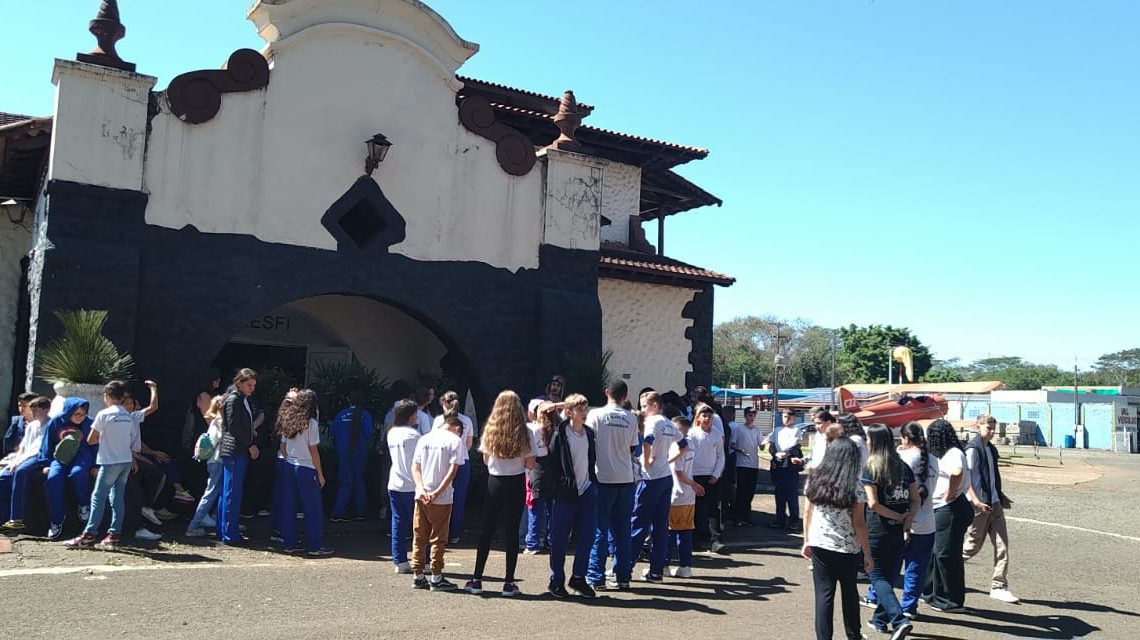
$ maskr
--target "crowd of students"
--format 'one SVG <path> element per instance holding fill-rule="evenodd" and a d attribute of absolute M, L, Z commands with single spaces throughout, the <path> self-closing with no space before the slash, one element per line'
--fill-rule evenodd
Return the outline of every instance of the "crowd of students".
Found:
<path fill-rule="evenodd" d="M 503 597 L 520 593 L 515 575 L 520 547 L 526 555 L 549 554 L 549 595 L 594 598 L 598 589 L 629 590 L 640 554 L 648 561 L 637 577 L 651 583 L 691 576 L 694 549 L 718 550 L 725 525 L 749 526 L 761 451 L 768 451 L 776 500 L 775 527 L 799 531 L 799 475 L 806 470 L 803 556 L 811 561 L 815 589 L 817 638 L 830 638 L 837 584 L 847 638 L 860 638 L 859 604 L 876 609 L 868 625 L 897 639 L 909 635 L 920 599 L 938 612 L 959 612 L 965 603 L 964 559 L 975 554 L 988 534 L 996 550 L 992 597 L 1016 603 L 1007 586 L 1008 545 L 1003 512 L 1011 503 L 1001 489 L 991 417 L 981 416 L 978 435 L 965 451 L 948 421 L 903 426 L 898 447 L 889 427 L 862 424 L 853 415 L 813 409 L 810 457 L 804 453 L 802 427 L 787 409 L 773 432 L 764 436 L 755 423 L 755 408 L 746 408 L 742 425 L 702 387 L 685 398 L 644 388 L 633 408 L 625 382 L 617 379 L 606 387 L 606 406 L 591 409 L 582 394 L 563 395 L 565 380 L 555 375 L 542 394 L 525 405 L 515 391 L 500 392 L 480 435 L 478 448 L 488 473 L 473 571 L 463 588 L 473 594 L 484 593 L 484 574 L 496 534 L 505 542 Z M 54 417 L 46 397 L 20 396 L 21 416 L 11 422 L 0 471 L 0 516 L 5 530 L 21 531 L 29 479 L 44 472 L 50 524 L 48 539 L 60 539 L 70 489 L 84 531 L 65 543 L 69 548 L 116 548 L 127 530 L 146 538 L 140 519 L 161 523 L 159 497 L 164 483 L 174 484 L 172 500 L 195 500 L 181 485 L 171 458 L 143 444 L 141 423 L 158 408 L 158 386 L 147 380 L 151 404 L 139 409 L 122 381 L 104 387 L 105 409 L 91 417 L 87 401 L 69 397 Z M 370 451 L 380 443 L 386 458 L 392 563 L 397 574 L 410 574 L 415 589 L 443 590 L 459 588 L 444 576 L 446 547 L 459 541 L 470 480 L 475 424 L 458 410 L 459 395 L 449 391 L 438 400 L 442 413 L 432 418 L 433 389 L 409 390 L 377 425 L 358 397 L 328 422 L 339 464 L 331 520 L 364 519 L 368 503 L 364 477 Z M 325 474 L 321 459 L 316 393 L 306 388 L 288 391 L 269 429 L 254 397 L 257 373 L 242 368 L 226 393 L 215 395 L 205 388 L 195 402 L 203 427 L 192 456 L 205 467 L 206 483 L 185 535 L 199 538 L 211 527 L 222 544 L 242 544 L 241 509 L 249 464 L 272 458 L 271 525 L 283 551 L 319 557 L 334 553 L 323 544 Z M 871 585 L 862 599 L 855 590 L 858 572 L 865 571 Z M 104 537 L 99 536 L 107 509 L 111 514 Z"/>

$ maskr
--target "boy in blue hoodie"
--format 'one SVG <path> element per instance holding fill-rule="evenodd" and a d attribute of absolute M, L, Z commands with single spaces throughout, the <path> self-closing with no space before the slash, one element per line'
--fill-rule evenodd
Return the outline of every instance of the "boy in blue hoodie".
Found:
<path fill-rule="evenodd" d="M 88 415 L 89 403 L 84 398 L 73 397 L 65 399 L 62 412 L 48 422 L 39 454 L 39 460 L 49 467 L 45 485 L 50 524 L 47 538 L 54 541 L 61 539 L 66 511 L 65 485 L 70 484 L 74 493 L 80 521 L 86 522 L 89 514 L 90 498 L 90 469 L 94 466 L 97 447 L 87 443 L 92 421 Z"/>

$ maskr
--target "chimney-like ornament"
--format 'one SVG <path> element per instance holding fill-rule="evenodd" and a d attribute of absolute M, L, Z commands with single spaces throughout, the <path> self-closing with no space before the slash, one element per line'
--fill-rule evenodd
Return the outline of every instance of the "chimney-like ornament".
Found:
<path fill-rule="evenodd" d="M 559 137 L 546 148 L 575 152 L 582 152 L 582 146 L 574 137 L 575 131 L 582 121 L 582 115 L 579 110 L 573 91 L 567 89 L 561 99 L 558 111 L 553 120 L 560 132 Z"/>
<path fill-rule="evenodd" d="M 87 54 L 79 53 L 76 59 L 82 62 L 134 72 L 137 65 L 122 60 L 115 49 L 116 43 L 124 37 L 126 32 L 125 26 L 121 23 L 117 0 L 102 0 L 98 13 L 95 19 L 90 22 L 89 31 L 96 37 L 97 45 L 93 51 Z"/>

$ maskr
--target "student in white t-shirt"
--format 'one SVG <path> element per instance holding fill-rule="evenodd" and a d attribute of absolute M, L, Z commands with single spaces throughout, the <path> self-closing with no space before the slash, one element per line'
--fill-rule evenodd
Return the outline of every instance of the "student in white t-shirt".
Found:
<path fill-rule="evenodd" d="M 685 437 L 689 432 L 691 422 L 683 416 L 676 416 L 672 421 L 675 429 L 682 435 L 682 439 L 671 444 L 668 455 L 672 484 L 668 528 L 670 534 L 668 558 L 671 559 L 676 551 L 678 564 L 669 571 L 673 577 L 686 578 L 693 577 L 692 569 L 693 537 L 695 526 L 695 509 L 696 497 L 704 495 L 704 488 L 692 478 L 692 471 L 695 454 L 689 446 Z"/>
<path fill-rule="evenodd" d="M 931 454 L 938 458 L 938 476 L 932 498 L 935 524 L 935 534 L 930 571 L 923 592 L 923 597 L 934 610 L 942 612 L 957 612 L 964 609 L 965 588 L 963 550 L 965 534 L 975 514 L 965 494 L 972 484 L 962 446 L 953 428 L 947 420 L 939 419 L 930 424 L 927 430 L 928 449 Z"/>
<path fill-rule="evenodd" d="M 323 545 L 323 513 L 321 489 L 326 485 L 319 453 L 319 426 L 317 420 L 317 400 L 315 392 L 309 389 L 290 391 L 278 412 L 276 429 L 281 437 L 279 449 L 286 466 L 285 485 L 279 493 L 281 502 L 273 510 L 282 514 L 278 521 L 287 554 L 303 551 L 298 539 L 296 518 L 288 516 L 296 513 L 299 499 L 304 518 L 305 535 L 304 552 L 311 557 L 322 557 L 330 555 L 334 552 Z"/>
<path fill-rule="evenodd" d="M 470 485 L 471 467 L 469 452 L 473 445 L 474 431 L 474 425 L 471 418 L 459 412 L 459 395 L 454 391 L 447 391 L 440 398 L 440 403 L 443 413 L 435 418 L 432 425 L 432 430 L 444 428 L 446 416 L 456 415 L 462 425 L 462 432 L 458 435 L 464 444 L 465 460 L 460 467 L 453 482 L 454 492 L 449 530 L 449 543 L 454 544 L 458 543 L 462 533 L 467 497 Z"/>
<path fill-rule="evenodd" d="M 668 548 L 668 530 L 670 503 L 673 481 L 669 465 L 669 452 L 672 445 L 681 441 L 683 436 L 663 414 L 661 394 L 651 390 L 643 393 L 639 399 L 644 425 L 642 453 L 640 458 L 641 468 L 641 479 L 636 490 L 631 525 L 631 550 L 640 550 L 652 530 L 649 565 L 641 574 L 646 582 L 662 583 Z"/>
<path fill-rule="evenodd" d="M 737 526 L 752 526 L 751 515 L 751 508 L 756 489 L 759 472 L 759 453 L 762 436 L 761 431 L 755 423 L 756 410 L 750 407 L 744 409 L 744 425 L 739 425 L 734 423 L 732 427 L 730 445 L 736 454 L 736 494 L 732 503 L 735 509 L 734 518 Z"/>
<path fill-rule="evenodd" d="M 90 445 L 99 445 L 96 461 L 99 469 L 87 524 L 82 535 L 64 543 L 70 549 L 97 547 L 112 550 L 118 548 L 125 520 L 125 489 L 128 476 L 134 467 L 133 456 L 141 447 L 137 418 L 121 406 L 126 392 L 126 383 L 119 381 L 113 381 L 104 386 L 103 400 L 108 406 L 97 414 L 92 424 L 87 440 Z M 101 524 L 109 498 L 111 505 L 111 522 L 106 536 L 96 544 L 96 535 Z"/>
<path fill-rule="evenodd" d="M 506 390 L 498 394 L 482 434 L 479 450 L 483 455 L 488 471 L 487 497 L 484 506 L 482 526 L 478 541 L 476 560 L 472 577 L 465 585 L 466 592 L 478 595 L 482 593 L 482 578 L 496 529 L 502 532 L 506 549 L 506 563 L 502 595 L 507 598 L 521 593 L 514 579 L 518 553 L 517 534 L 525 499 L 524 471 L 534 468 L 534 453 L 526 423 L 526 413 L 518 396 L 514 391 Z"/>
<path fill-rule="evenodd" d="M 596 472 L 598 480 L 598 507 L 595 533 L 586 579 L 592 589 L 604 585 L 608 588 L 627 589 L 631 580 L 632 550 L 630 543 L 630 524 L 636 480 L 634 472 L 632 453 L 639 443 L 639 431 L 636 417 L 623 406 L 628 397 L 628 385 L 620 378 L 606 386 L 607 406 L 591 410 L 586 419 L 586 426 L 594 431 L 597 457 Z M 612 544 L 614 551 L 614 579 L 607 584 L 606 565 Z"/>
<path fill-rule="evenodd" d="M 412 471 L 416 487 L 412 552 L 413 589 L 452 590 L 457 586 L 444 577 L 444 555 L 446 551 L 454 496 L 453 481 L 461 465 L 467 461 L 467 451 L 461 439 L 463 424 L 456 413 L 451 413 L 445 419 L 445 428 L 435 429 L 419 439 L 414 450 Z M 424 575 L 424 558 L 430 545 L 432 575 L 430 581 Z"/>
<path fill-rule="evenodd" d="M 412 568 L 408 560 L 408 540 L 411 536 L 415 491 L 415 484 L 412 472 L 413 458 L 416 444 L 421 435 L 418 427 L 416 402 L 409 400 L 399 400 L 393 408 L 393 422 L 387 436 L 390 464 L 388 490 L 391 518 L 390 524 L 391 556 L 397 574 L 411 574 Z"/>

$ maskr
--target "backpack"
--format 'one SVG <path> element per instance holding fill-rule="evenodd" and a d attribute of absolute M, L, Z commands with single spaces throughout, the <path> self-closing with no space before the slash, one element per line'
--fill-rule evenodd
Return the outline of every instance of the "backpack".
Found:
<path fill-rule="evenodd" d="M 81 444 L 77 433 L 73 431 L 60 439 L 53 452 L 53 456 L 61 465 L 65 466 L 69 465 L 73 462 L 77 455 Z"/>
<path fill-rule="evenodd" d="M 214 443 L 207 433 L 203 433 L 199 435 L 194 447 L 194 451 L 193 458 L 200 462 L 207 462 L 213 457 L 215 450 Z"/>

